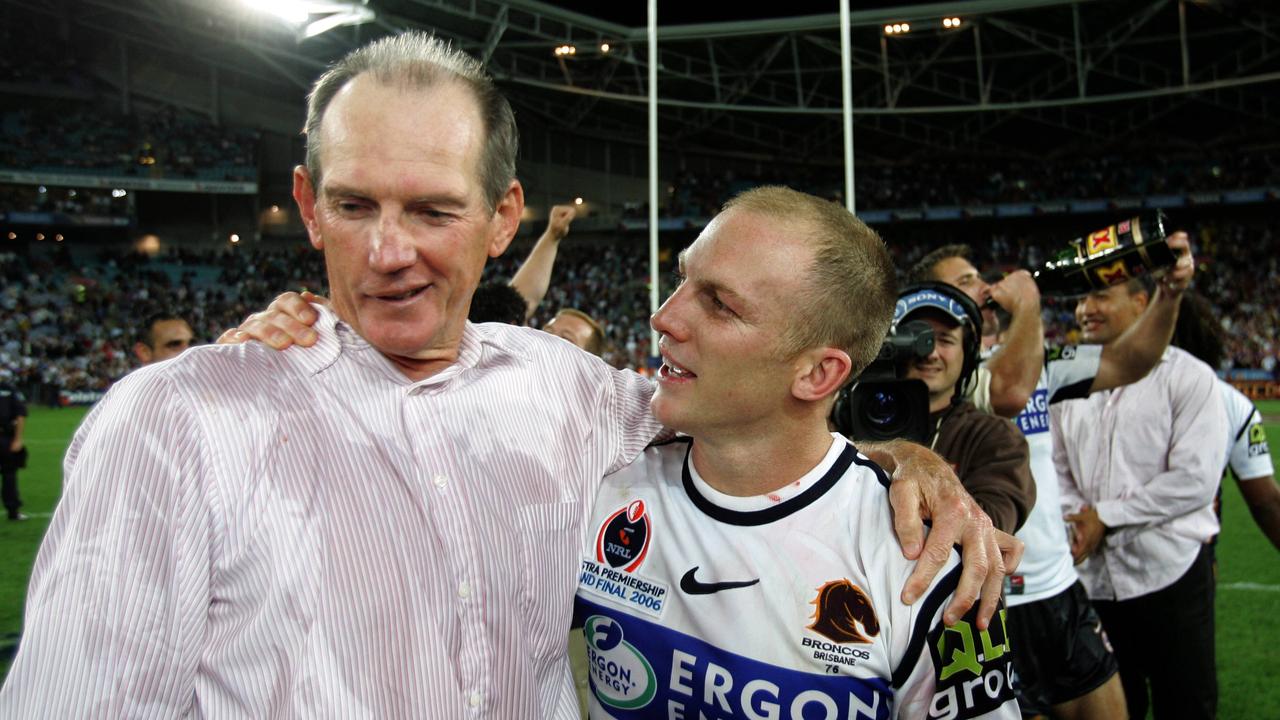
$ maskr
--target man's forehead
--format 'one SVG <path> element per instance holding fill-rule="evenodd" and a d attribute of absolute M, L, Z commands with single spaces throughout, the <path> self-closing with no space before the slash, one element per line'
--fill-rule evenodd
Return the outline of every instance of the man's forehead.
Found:
<path fill-rule="evenodd" d="M 962 257 L 954 256 L 939 261 L 935 268 L 936 274 L 945 282 L 953 284 L 958 280 L 970 280 L 978 278 L 978 271 L 968 260 Z"/>
<path fill-rule="evenodd" d="M 333 98 L 320 125 L 320 159 L 323 185 L 327 186 L 331 172 L 339 166 L 352 165 L 357 174 L 366 174 L 370 163 L 377 163 L 389 169 L 421 163 L 466 167 L 469 175 L 477 175 L 484 144 L 484 123 L 474 93 L 462 83 L 445 79 L 428 85 L 408 86 L 402 83 L 382 81 L 366 72 L 349 81 Z"/>

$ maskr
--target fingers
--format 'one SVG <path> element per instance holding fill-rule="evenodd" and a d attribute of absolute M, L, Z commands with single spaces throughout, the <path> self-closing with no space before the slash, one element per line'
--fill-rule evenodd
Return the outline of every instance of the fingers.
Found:
<path fill-rule="evenodd" d="M 277 350 L 282 350 L 294 344 L 306 347 L 314 345 L 319 336 L 309 325 L 282 311 L 269 310 L 249 316 L 240 327 L 241 332 L 265 343 Z"/>
<path fill-rule="evenodd" d="M 991 537 L 993 530 L 990 520 L 984 513 L 979 513 L 970 519 L 967 529 L 963 535 L 962 552 L 962 573 L 952 599 L 944 613 L 944 623 L 951 625 L 958 621 L 971 608 L 981 595 L 988 594 L 985 588 L 992 572 L 994 543 Z M 997 585 L 996 594 L 998 599 L 999 588 Z M 989 619 L 991 610 L 986 614 Z"/>
<path fill-rule="evenodd" d="M 282 313 L 301 324 L 308 326 L 313 325 L 319 318 L 318 314 L 310 305 L 307 299 L 301 294 L 293 292 L 286 292 L 277 297 L 268 307 L 268 312 Z"/>
<path fill-rule="evenodd" d="M 327 306 L 331 303 L 328 298 L 324 296 L 318 295 L 308 290 L 304 290 L 301 294 L 302 299 L 308 303 Z"/>
<path fill-rule="evenodd" d="M 891 483 L 889 490 L 890 503 L 893 511 L 895 533 L 907 559 L 916 559 L 922 547 L 924 536 L 924 527 L 921 512 L 921 499 L 917 484 L 899 481 Z"/>
<path fill-rule="evenodd" d="M 1025 549 L 1025 544 L 1013 535 L 996 529 L 995 534 L 998 550 L 1005 568 L 1005 575 L 1011 575 L 1015 573 L 1022 559 Z"/>
<path fill-rule="evenodd" d="M 243 333 L 237 328 L 230 328 L 220 335 L 215 344 L 240 344 L 246 342 L 252 338 Z"/>
<path fill-rule="evenodd" d="M 1005 577 L 1010 571 L 1005 563 L 1000 541 L 998 535 L 1008 535 L 993 528 L 987 537 L 987 550 L 990 563 L 987 576 L 983 583 L 976 621 L 977 626 L 981 630 L 987 629 L 993 616 L 998 608 L 1003 589 Z M 1015 537 L 1012 542 L 1018 543 Z"/>
<path fill-rule="evenodd" d="M 933 524 L 917 560 L 916 566 L 905 584 L 902 596 L 904 602 L 910 604 L 924 594 L 936 576 L 950 559 L 952 548 L 963 540 L 969 520 L 969 513 L 962 500 L 953 496 L 939 502 L 939 507 L 935 508 Z M 969 558 L 980 558 L 985 555 L 985 548 L 976 548 L 976 554 L 970 554 L 966 548 L 964 573 L 972 572 L 968 566 Z M 978 582 L 970 582 L 972 596 L 976 597 Z M 980 572 L 985 575 L 985 563 Z M 973 603 L 971 597 L 965 607 Z"/>

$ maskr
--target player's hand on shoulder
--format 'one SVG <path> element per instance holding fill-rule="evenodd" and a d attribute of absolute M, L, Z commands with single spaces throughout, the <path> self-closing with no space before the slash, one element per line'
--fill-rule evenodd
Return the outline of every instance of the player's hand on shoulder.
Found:
<path fill-rule="evenodd" d="M 262 342 L 276 350 L 283 350 L 295 344 L 306 347 L 313 346 L 319 337 L 312 327 L 320 317 L 310 303 L 328 304 L 328 300 L 305 290 L 301 293 L 287 292 L 277 297 L 266 310 L 249 315 L 238 327 L 227 330 L 218 339 L 218 344 L 236 344 L 254 340 Z"/>
<path fill-rule="evenodd" d="M 909 605 L 921 597 L 950 558 L 953 547 L 960 544 L 963 566 L 960 581 L 944 617 L 948 625 L 956 622 L 979 600 L 977 619 L 979 626 L 985 630 L 997 607 L 1006 574 L 1011 572 L 1021 556 L 1021 541 L 995 529 L 990 519 L 964 489 L 951 466 L 937 454 L 919 445 L 901 440 L 864 445 L 859 447 L 889 472 L 892 480 L 889 493 L 894 515 L 895 532 L 907 558 L 918 562 L 903 590 L 902 600 Z M 923 521 L 931 520 L 931 530 L 926 539 Z"/>

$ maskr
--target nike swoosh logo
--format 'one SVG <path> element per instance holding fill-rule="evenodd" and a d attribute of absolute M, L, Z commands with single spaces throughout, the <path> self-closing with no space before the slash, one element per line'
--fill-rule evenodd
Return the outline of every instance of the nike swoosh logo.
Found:
<path fill-rule="evenodd" d="M 683 575 L 680 581 L 680 588 L 684 593 L 692 595 L 701 595 L 712 594 L 724 590 L 748 587 L 759 583 L 759 578 L 748 581 L 735 581 L 708 583 L 703 583 L 696 580 L 695 575 L 700 566 L 694 566 Z"/>

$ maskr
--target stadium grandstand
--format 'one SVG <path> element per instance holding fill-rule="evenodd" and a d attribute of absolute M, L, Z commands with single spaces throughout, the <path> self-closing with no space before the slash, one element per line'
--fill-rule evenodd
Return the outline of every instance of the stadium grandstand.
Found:
<path fill-rule="evenodd" d="M 579 216 L 534 326 L 563 306 L 590 308 L 604 317 L 612 362 L 644 369 L 649 351 L 648 185 L 644 14 L 634 8 L 601 10 L 588 3 L 372 2 L 291 24 L 240 0 L 37 4 L 5 0 L 0 72 L 0 249 L 6 283 L 0 303 L 1 358 L 39 399 L 103 388 L 130 368 L 131 324 L 153 306 L 174 303 L 193 318 L 198 338 L 208 340 L 283 289 L 324 289 L 319 256 L 306 250 L 290 196 L 290 168 L 302 158 L 301 119 L 305 88 L 326 63 L 370 37 L 406 28 L 431 29 L 483 58 L 514 102 L 522 136 L 519 172 L 530 200 L 520 242 L 487 270 L 491 277 L 511 277 L 553 203 L 580 199 Z M 1264 3 L 1233 3 L 984 1 L 949 5 L 858 4 L 851 17 L 853 208 L 884 235 L 901 264 L 942 243 L 965 239 L 1003 267 L 1035 267 L 1073 237 L 1143 208 L 1162 207 L 1197 239 L 1202 287 L 1217 305 L 1230 342 L 1224 370 L 1263 384 L 1274 379 L 1277 325 L 1273 214 L 1280 191 L 1280 144 L 1273 96 L 1280 57 L 1276 18 Z M 823 2 L 724 21 L 714 9 L 673 8 L 660 19 L 658 86 L 658 228 L 664 262 L 733 194 L 760 184 L 784 184 L 845 203 L 838 19 Z M 1065 336 L 1069 323 L 1050 324 L 1050 335 Z"/>

